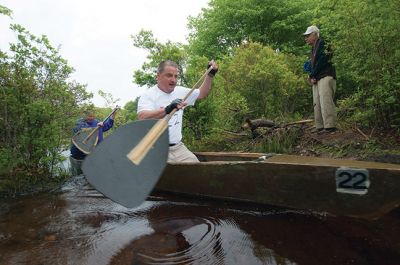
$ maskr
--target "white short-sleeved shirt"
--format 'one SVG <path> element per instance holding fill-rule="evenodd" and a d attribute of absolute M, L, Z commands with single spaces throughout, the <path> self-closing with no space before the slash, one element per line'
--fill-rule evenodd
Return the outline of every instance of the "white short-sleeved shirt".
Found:
<path fill-rule="evenodd" d="M 183 99 L 191 89 L 179 86 L 176 86 L 173 92 L 169 93 L 163 92 L 157 85 L 150 88 L 143 93 L 140 98 L 138 102 L 137 113 L 147 110 L 157 110 L 165 107 L 170 104 L 173 100 L 178 98 Z M 176 111 L 169 121 L 169 140 L 170 144 L 174 144 L 179 143 L 182 139 L 182 129 L 183 109 L 178 110 L 180 111 Z M 194 105 L 200 93 L 199 89 L 195 89 L 188 98 L 185 102 L 189 105 Z"/>

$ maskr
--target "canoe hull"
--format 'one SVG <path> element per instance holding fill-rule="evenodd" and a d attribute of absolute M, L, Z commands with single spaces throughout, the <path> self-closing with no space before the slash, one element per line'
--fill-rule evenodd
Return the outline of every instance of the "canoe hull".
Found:
<path fill-rule="evenodd" d="M 339 215 L 370 218 L 375 219 L 400 205 L 400 166 L 380 163 L 292 156 L 286 155 L 275 155 L 263 161 L 253 161 L 262 154 L 248 154 L 210 153 L 201 153 L 197 155 L 202 159 L 209 159 L 209 162 L 195 163 L 169 164 L 156 186 L 156 190 L 188 195 L 265 204 L 289 208 L 310 210 L 320 212 L 324 212 L 334 215 Z M 368 178 L 370 184 L 365 194 L 356 194 L 339 192 L 337 186 L 337 171 L 340 168 L 362 169 L 368 171 Z"/>

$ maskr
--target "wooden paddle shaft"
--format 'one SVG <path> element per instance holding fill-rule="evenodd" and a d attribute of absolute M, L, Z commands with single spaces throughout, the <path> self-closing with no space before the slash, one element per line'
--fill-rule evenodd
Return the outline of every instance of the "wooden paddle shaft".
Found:
<path fill-rule="evenodd" d="M 137 145 L 129 152 L 127 156 L 129 160 L 131 160 L 134 164 L 139 165 L 140 163 L 153 145 L 154 145 L 157 140 L 167 128 L 168 126 L 168 120 L 166 119 L 160 119 L 149 131 L 145 136 L 140 142 L 138 145 Z"/>
<path fill-rule="evenodd" d="M 174 110 L 156 123 L 143 138 L 127 155 L 128 159 L 132 161 L 135 165 L 139 165 L 143 159 L 157 140 L 168 127 L 168 123 L 170 119 L 177 110 L 176 107 Z M 190 96 L 200 81 L 213 69 L 211 65 L 204 74 L 200 78 L 186 95 L 183 99 L 183 102 Z"/>

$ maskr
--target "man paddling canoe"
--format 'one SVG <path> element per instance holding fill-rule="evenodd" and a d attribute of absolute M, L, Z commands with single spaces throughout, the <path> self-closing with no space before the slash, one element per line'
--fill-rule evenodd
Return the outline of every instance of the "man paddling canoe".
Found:
<path fill-rule="evenodd" d="M 111 115 L 104 121 L 99 121 L 97 120 L 93 111 L 86 111 L 85 118 L 80 118 L 73 129 L 73 134 L 75 135 L 79 132 L 83 130 L 88 130 L 93 131 L 96 127 L 100 127 L 99 128 L 92 137 L 95 138 L 95 141 L 92 141 L 93 145 L 96 145 L 103 141 L 103 133 L 107 131 L 113 127 L 116 111 L 113 111 Z M 71 156 L 70 154 L 71 170 L 73 175 L 78 175 L 82 173 L 81 168 L 81 164 L 84 158 L 86 157 L 87 153 L 83 152 L 77 143 L 75 143 L 72 141 L 70 150 Z"/>
<path fill-rule="evenodd" d="M 194 105 L 197 100 L 206 98 L 211 88 L 213 78 L 218 70 L 218 65 L 213 60 L 209 62 L 209 67 L 213 67 L 210 71 L 199 88 L 194 90 L 192 94 L 182 103 L 182 99 L 191 89 L 177 85 L 177 81 L 179 76 L 179 66 L 173 61 L 167 60 L 160 63 L 157 70 L 157 84 L 149 89 L 140 97 L 137 110 L 139 120 L 148 119 L 159 119 L 163 118 L 175 109 L 178 109 L 171 118 L 168 123 L 169 135 L 169 149 L 168 162 L 199 162 L 197 158 L 182 142 L 182 123 L 184 107 L 188 105 Z"/>

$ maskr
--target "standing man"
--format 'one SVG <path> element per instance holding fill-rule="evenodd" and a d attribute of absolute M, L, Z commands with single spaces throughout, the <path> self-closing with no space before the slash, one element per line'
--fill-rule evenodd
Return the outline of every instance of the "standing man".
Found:
<path fill-rule="evenodd" d="M 179 74 L 178 66 L 174 61 L 167 60 L 160 63 L 157 70 L 157 85 L 150 88 L 139 98 L 137 110 L 138 119 L 160 119 L 164 117 L 175 109 L 178 109 L 170 119 L 168 123 L 169 128 L 169 149 L 168 162 L 199 162 L 196 156 L 181 142 L 182 138 L 182 131 L 183 111 L 185 106 L 190 105 L 194 105 L 197 99 L 202 99 L 207 96 L 211 88 L 212 81 L 218 70 L 218 66 L 213 60 L 209 62 L 209 67 L 213 68 L 205 78 L 202 84 L 199 88 L 194 90 L 192 94 L 183 103 L 182 100 L 191 89 L 185 87 L 177 86 L 177 82 Z"/>
<path fill-rule="evenodd" d="M 336 72 L 331 62 L 332 52 L 326 45 L 325 41 L 320 36 L 319 29 L 315 26 L 309 26 L 304 34 L 306 43 L 313 47 L 312 48 L 309 64 L 305 65 L 305 69 L 308 68 L 309 72 L 309 82 L 312 86 L 313 92 L 314 116 L 315 122 L 315 127 L 314 132 L 324 133 L 336 131 L 337 114 L 334 102 L 334 98 L 336 89 Z"/>

